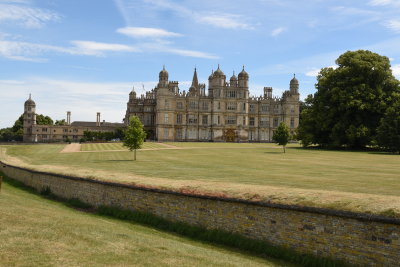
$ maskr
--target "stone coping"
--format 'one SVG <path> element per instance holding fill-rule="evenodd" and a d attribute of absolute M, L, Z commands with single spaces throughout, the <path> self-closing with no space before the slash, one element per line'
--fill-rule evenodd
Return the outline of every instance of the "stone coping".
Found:
<path fill-rule="evenodd" d="M 37 174 L 48 175 L 76 181 L 80 181 L 101 184 L 109 186 L 126 188 L 145 191 L 181 196 L 204 199 L 245 204 L 264 207 L 303 212 L 313 213 L 325 215 L 349 218 L 362 221 L 386 223 L 391 224 L 400 225 L 400 219 L 388 217 L 380 215 L 339 210 L 306 206 L 272 203 L 270 202 L 254 201 L 236 198 L 222 197 L 204 195 L 178 192 L 171 190 L 145 187 L 132 185 L 121 183 L 93 179 L 67 175 L 33 170 L 17 166 L 7 164 L 0 161 L 2 168 L 10 167 L 26 171 Z"/>

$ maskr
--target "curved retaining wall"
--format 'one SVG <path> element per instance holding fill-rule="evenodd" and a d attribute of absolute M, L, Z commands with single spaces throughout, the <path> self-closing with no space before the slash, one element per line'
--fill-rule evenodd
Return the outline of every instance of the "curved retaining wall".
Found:
<path fill-rule="evenodd" d="M 144 188 L 114 183 L 34 171 L 4 164 L 0 162 L 1 171 L 12 178 L 39 190 L 48 186 L 55 195 L 65 198 L 76 198 L 96 206 L 105 205 L 151 213 L 172 221 L 178 221 L 211 229 L 219 229 L 236 233 L 255 239 L 265 240 L 275 245 L 287 247 L 303 253 L 313 254 L 318 256 L 342 260 L 354 264 L 364 266 L 400 266 L 400 220 L 362 214 L 321 209 L 260 203 L 241 200 L 189 195 L 168 191 Z"/>

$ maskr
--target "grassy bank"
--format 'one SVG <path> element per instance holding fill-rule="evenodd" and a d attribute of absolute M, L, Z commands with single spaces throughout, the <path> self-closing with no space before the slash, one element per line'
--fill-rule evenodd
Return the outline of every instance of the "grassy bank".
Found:
<path fill-rule="evenodd" d="M 165 188 L 179 191 L 219 195 L 286 204 L 294 204 L 398 216 L 400 212 L 400 156 L 385 153 L 344 151 L 306 150 L 296 145 L 289 145 L 287 153 L 283 154 L 281 148 L 273 144 L 197 143 L 167 143 L 171 149 L 147 150 L 138 151 L 138 161 L 134 162 L 130 151 L 113 151 L 120 144 L 95 144 L 83 145 L 82 150 L 93 150 L 97 152 L 75 153 L 59 153 L 64 145 L 41 145 L 11 146 L 3 147 L 1 158 L 12 164 L 37 169 L 133 184 Z M 164 145 L 152 144 L 156 148 Z"/>
<path fill-rule="evenodd" d="M 64 204 L 47 199 L 12 186 L 8 183 L 4 183 L 0 195 L 0 223 L 1 227 L 0 236 L 0 266 L 7 266 L 119 266 L 240 266 L 295 266 L 288 263 L 268 258 L 261 258 L 244 254 L 237 250 L 207 244 L 134 223 L 119 220 L 94 214 L 80 212 L 70 208 Z"/>

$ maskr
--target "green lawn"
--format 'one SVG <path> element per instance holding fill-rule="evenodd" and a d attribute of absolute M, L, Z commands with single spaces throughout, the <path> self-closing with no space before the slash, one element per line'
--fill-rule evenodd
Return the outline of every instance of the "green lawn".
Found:
<path fill-rule="evenodd" d="M 378 213 L 395 212 L 400 213 L 400 155 L 368 152 L 309 150 L 302 149 L 297 145 L 289 145 L 286 155 L 282 153 L 282 149 L 274 144 L 224 143 L 166 143 L 178 149 L 148 150 L 138 151 L 138 160 L 134 163 L 132 153 L 127 151 L 100 153 L 98 149 L 109 150 L 119 144 L 103 144 L 103 148 L 89 148 L 98 151 L 91 153 L 59 153 L 65 145 L 31 145 L 7 146 L 7 156 L 16 157 L 7 159 L 34 168 L 81 175 L 129 183 L 143 184 L 179 190 L 204 191 L 214 194 L 219 193 L 237 197 L 270 201 L 281 203 L 292 203 Z M 145 143 L 153 145 L 166 147 L 156 143 Z"/>
<path fill-rule="evenodd" d="M 139 225 L 76 211 L 61 204 L 21 190 L 4 183 L 0 195 L 0 266 L 293 266 L 276 260 L 264 259 L 242 254 L 238 251 L 234 251 L 194 241 Z"/>
<path fill-rule="evenodd" d="M 120 150 L 127 150 L 127 148 L 122 146 L 122 143 L 93 143 L 89 144 L 83 144 L 81 148 L 81 151 L 101 151 Z M 167 147 L 160 144 L 152 142 L 145 142 L 143 145 L 143 149 L 146 149 L 165 148 Z"/>

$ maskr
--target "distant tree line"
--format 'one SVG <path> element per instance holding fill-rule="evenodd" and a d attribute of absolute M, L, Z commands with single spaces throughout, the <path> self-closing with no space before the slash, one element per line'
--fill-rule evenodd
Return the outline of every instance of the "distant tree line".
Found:
<path fill-rule="evenodd" d="M 17 141 L 22 141 L 23 139 L 23 115 L 21 115 L 15 122 L 13 126 L 12 127 L 4 128 L 0 129 L 0 141 L 2 142 Z M 36 121 L 37 125 L 52 125 L 54 124 L 52 119 L 48 116 L 47 116 L 40 114 L 36 114 Z M 55 125 L 64 125 L 60 123 L 65 123 L 65 119 L 60 121 L 56 121 Z"/>
<path fill-rule="evenodd" d="M 80 142 L 95 141 L 110 141 L 115 139 L 116 140 L 122 140 L 124 137 L 124 129 L 122 128 L 118 128 L 114 131 L 107 132 L 89 131 L 84 131 L 84 138 L 80 140 L 82 141 Z"/>
<path fill-rule="evenodd" d="M 323 68 L 317 77 L 316 94 L 308 95 L 301 107 L 300 122 L 297 135 L 303 146 L 316 145 L 329 148 L 339 148 L 343 147 L 357 149 L 368 147 L 377 147 L 394 152 L 400 152 L 400 82 L 393 76 L 390 63 L 388 58 L 366 50 L 350 51 L 343 54 L 336 60 L 337 68 Z"/>

